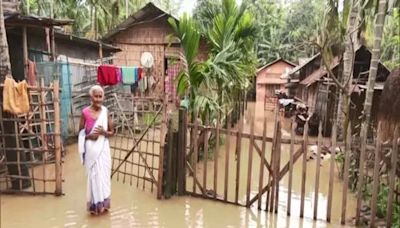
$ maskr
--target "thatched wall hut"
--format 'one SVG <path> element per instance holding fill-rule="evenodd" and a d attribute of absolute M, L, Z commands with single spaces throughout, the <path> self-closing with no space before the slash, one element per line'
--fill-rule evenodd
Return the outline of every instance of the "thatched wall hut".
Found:
<path fill-rule="evenodd" d="M 380 100 L 379 117 L 379 121 L 382 125 L 382 136 L 384 140 L 392 140 L 394 132 L 396 126 L 400 127 L 400 92 L 399 94 L 400 88 L 400 69 L 392 71 L 385 83 L 384 88 L 382 92 Z"/>
<path fill-rule="evenodd" d="M 152 3 L 148 4 L 132 15 L 103 37 L 103 41 L 107 42 L 120 48 L 122 51 L 116 54 L 113 63 L 117 65 L 136 66 L 140 66 L 140 59 L 143 52 L 150 52 L 154 58 L 154 65 L 152 70 L 152 74 L 157 82 L 154 93 L 160 95 L 165 92 L 164 84 L 169 68 L 174 67 L 176 61 L 180 56 L 181 46 L 178 40 L 171 41 L 168 36 L 174 33 L 168 21 L 170 17 L 174 18 L 173 16 L 159 8 Z M 202 39 L 199 49 L 199 58 L 203 59 L 207 57 L 207 52 L 206 43 Z M 172 74 L 172 77 L 177 76 Z"/>

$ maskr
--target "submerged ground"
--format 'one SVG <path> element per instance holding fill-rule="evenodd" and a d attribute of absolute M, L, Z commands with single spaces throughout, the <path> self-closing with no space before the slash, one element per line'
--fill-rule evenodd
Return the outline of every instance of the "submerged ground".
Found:
<path fill-rule="evenodd" d="M 97 217 L 89 215 L 86 211 L 86 183 L 85 170 L 80 164 L 76 145 L 67 146 L 67 154 L 65 158 L 63 191 L 65 195 L 60 197 L 50 196 L 19 196 L 1 195 L 1 222 L 0 227 L 13 228 L 38 227 L 42 228 L 53 227 L 114 227 L 171 227 L 175 228 L 186 227 L 325 227 L 341 227 L 337 221 L 340 213 L 340 181 L 335 178 L 334 202 L 332 214 L 335 221 L 331 224 L 320 221 L 312 222 L 312 202 L 313 198 L 312 185 L 315 167 L 314 162 L 308 165 L 309 169 L 307 187 L 305 219 L 299 219 L 297 207 L 299 202 L 299 180 L 294 176 L 293 202 L 292 217 L 286 217 L 285 203 L 287 194 L 287 176 L 282 180 L 280 191 L 280 209 L 277 215 L 257 210 L 256 206 L 250 209 L 197 198 L 185 197 L 174 197 L 168 200 L 157 200 L 155 194 L 148 190 L 144 191 L 133 186 L 112 180 L 112 208 L 109 213 Z M 319 218 L 323 218 L 326 213 L 327 172 L 327 160 L 322 166 L 320 198 Z M 348 218 L 353 215 L 354 200 L 349 196 L 348 201 Z M 295 167 L 294 175 L 300 172 L 301 159 Z M 259 113 L 254 106 L 250 105 L 248 111 Z M 287 160 L 287 155 L 283 154 L 283 160 Z M 285 145 L 282 150 L 288 150 Z M 202 165 L 199 165 L 200 174 Z M 259 178 L 254 174 L 255 179 Z M 221 151 L 225 151 L 222 146 Z"/>

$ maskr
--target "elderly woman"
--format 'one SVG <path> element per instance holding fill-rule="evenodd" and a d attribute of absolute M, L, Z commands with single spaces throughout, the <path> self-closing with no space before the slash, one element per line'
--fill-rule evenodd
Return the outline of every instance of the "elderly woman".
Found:
<path fill-rule="evenodd" d="M 113 126 L 107 108 L 102 105 L 104 98 L 104 90 L 99 86 L 96 85 L 91 88 L 89 92 L 91 100 L 91 105 L 83 109 L 79 127 L 80 131 L 79 136 L 79 151 L 82 163 L 85 167 L 87 172 L 87 202 L 88 210 L 92 214 L 96 214 L 96 215 L 109 210 L 110 206 L 111 184 L 111 162 L 110 147 L 108 138 L 113 135 Z"/>

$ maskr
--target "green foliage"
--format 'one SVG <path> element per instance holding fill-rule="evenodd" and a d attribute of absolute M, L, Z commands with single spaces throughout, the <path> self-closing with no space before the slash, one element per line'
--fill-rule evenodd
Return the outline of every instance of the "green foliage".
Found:
<path fill-rule="evenodd" d="M 400 12 L 400 8 L 395 8 L 392 13 L 388 16 L 387 21 L 384 28 L 384 34 L 382 44 L 382 51 L 381 58 L 384 64 L 391 70 L 395 69 L 400 68 Z"/>

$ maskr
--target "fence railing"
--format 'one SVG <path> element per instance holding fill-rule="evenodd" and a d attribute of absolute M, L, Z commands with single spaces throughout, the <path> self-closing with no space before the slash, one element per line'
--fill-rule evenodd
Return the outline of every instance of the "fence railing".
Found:
<path fill-rule="evenodd" d="M 359 139 L 353 135 L 349 126 L 345 142 L 338 142 L 336 136 L 336 127 L 334 123 L 331 138 L 323 138 L 322 133 L 322 123 L 319 124 L 317 136 L 308 136 L 309 123 L 304 124 L 303 135 L 296 135 L 297 124 L 292 120 L 281 118 L 276 110 L 274 114 L 264 111 L 263 115 L 251 113 L 246 115 L 233 126 L 228 116 L 226 127 L 222 128 L 219 118 L 215 121 L 216 125 L 204 124 L 199 123 L 200 119 L 196 118 L 191 122 L 186 110 L 182 109 L 180 111 L 177 139 L 171 138 L 166 144 L 172 143 L 170 150 L 178 149 L 177 155 L 170 151 L 173 163 L 167 166 L 167 171 L 176 166 L 177 172 L 171 172 L 177 177 L 167 178 L 167 189 L 174 189 L 176 184 L 178 194 L 185 194 L 242 206 L 250 207 L 256 204 L 258 209 L 272 212 L 285 211 L 287 215 L 313 218 L 314 220 L 338 221 L 342 224 L 366 222 L 372 227 L 383 223 L 390 228 L 393 218 L 394 210 L 400 203 L 395 195 L 399 187 L 399 177 L 395 170 L 400 168 L 398 160 L 398 140 L 384 146 L 378 137 L 375 143 L 362 147 Z M 381 187 L 387 190 L 386 198 L 382 199 Z M 360 155 L 369 158 L 360 160 Z M 386 206 L 382 213 L 382 204 Z"/>

